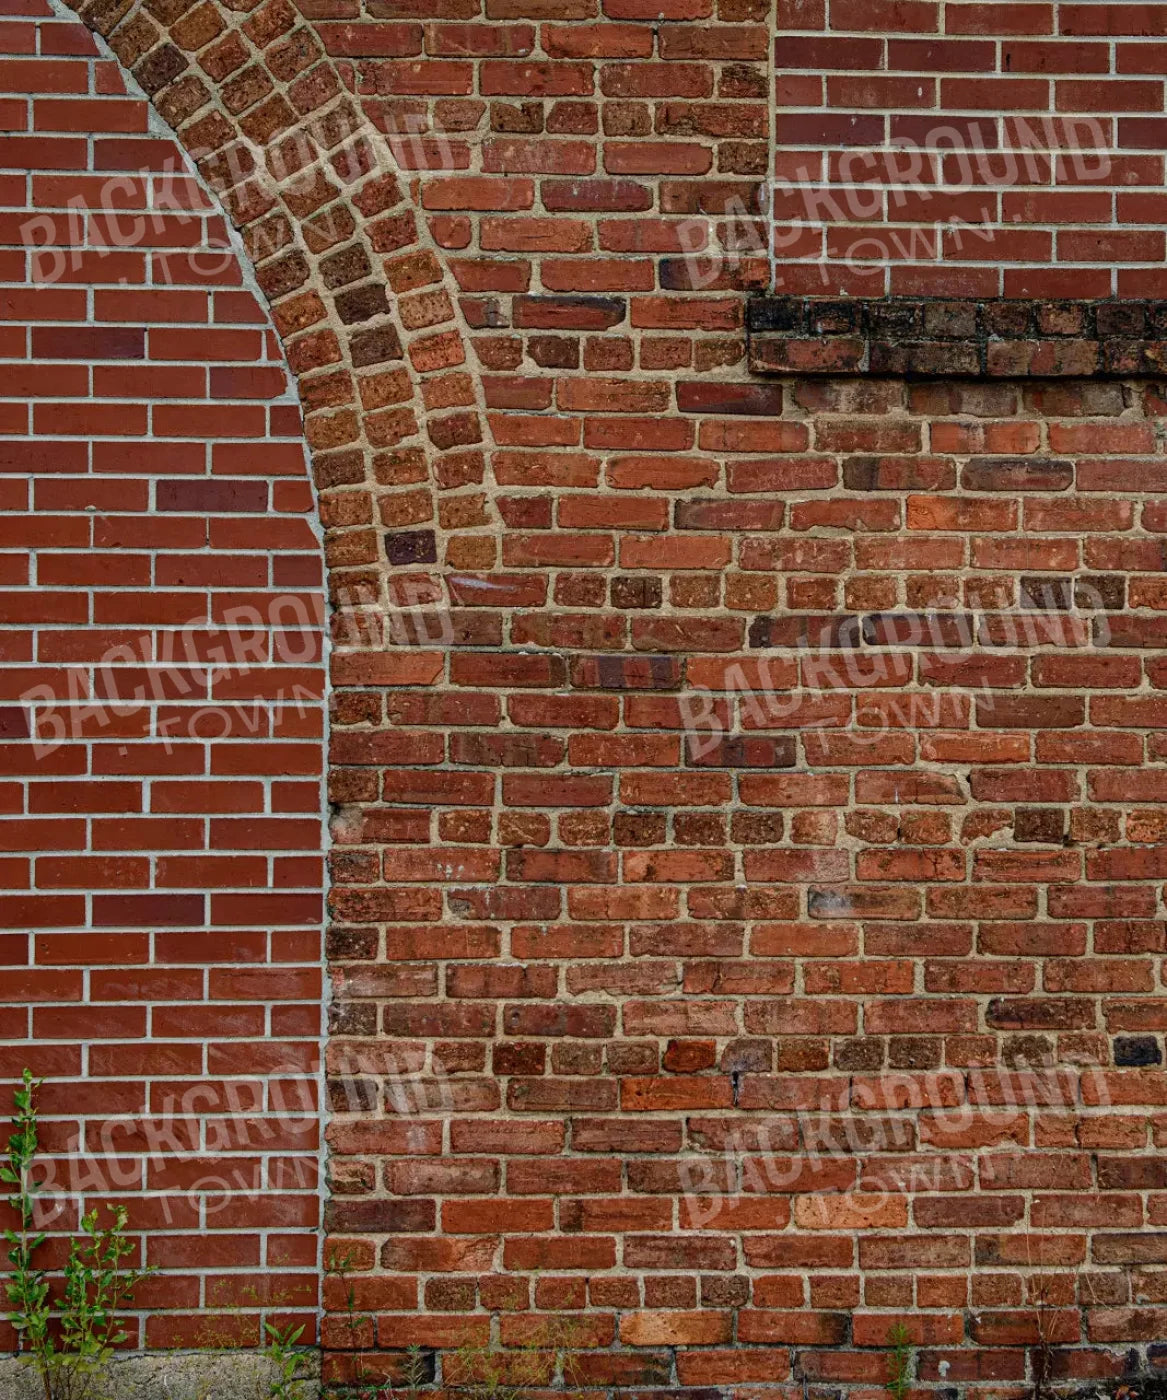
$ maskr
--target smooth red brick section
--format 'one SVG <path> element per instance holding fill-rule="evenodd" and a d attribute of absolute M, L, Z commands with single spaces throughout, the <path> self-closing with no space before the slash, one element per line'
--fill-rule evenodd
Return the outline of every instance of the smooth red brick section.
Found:
<path fill-rule="evenodd" d="M 298 405 L 269 313 L 248 287 L 221 213 L 173 140 L 145 136 L 149 114 L 82 25 L 37 12 L 4 21 L 0 34 L 28 82 L 8 125 L 29 131 L 21 177 L 6 176 L 1 259 L 17 290 L 5 295 L 0 376 L 4 697 L 0 703 L 0 921 L 0 1076 L 8 1087 L 26 1065 L 47 1081 L 40 1098 L 51 1185 L 68 1197 L 59 1224 L 74 1229 L 77 1211 L 117 1199 L 127 1206 L 142 1260 L 160 1271 L 143 1286 L 128 1331 L 133 1346 L 259 1345 L 263 1310 L 315 1328 L 318 1298 L 323 877 L 322 784 L 324 769 L 323 567 Z M 125 246 L 102 246 L 103 198 Z M 122 131 L 146 142 L 120 162 Z M 82 93 L 67 104 L 40 93 Z"/>

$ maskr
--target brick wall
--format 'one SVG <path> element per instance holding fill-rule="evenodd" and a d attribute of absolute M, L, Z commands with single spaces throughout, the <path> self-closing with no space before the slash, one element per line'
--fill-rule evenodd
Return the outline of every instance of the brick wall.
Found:
<path fill-rule="evenodd" d="M 585 413 L 538 420 L 574 446 L 525 458 L 572 473 L 498 496 L 529 528 L 504 535 L 515 607 L 486 604 L 479 627 L 509 627 L 512 647 L 459 645 L 438 693 L 338 696 L 336 789 L 353 813 L 337 848 L 333 951 L 340 996 L 333 1053 L 360 1058 L 380 1031 L 426 1066 L 424 1127 L 344 1113 L 332 1122 L 334 1244 L 360 1260 L 359 1299 L 379 1312 L 382 1344 L 484 1336 L 497 1309 L 503 1338 L 529 1336 L 531 1313 L 571 1314 L 602 1349 L 578 1363 L 592 1383 L 879 1382 L 888 1328 L 902 1318 L 920 1343 L 923 1379 L 1023 1384 L 1042 1299 L 1054 1299 L 1061 1375 L 1121 1375 L 1130 1349 L 1159 1336 L 1162 982 L 1161 601 L 1160 390 L 1136 385 L 971 385 L 803 380 L 686 391 L 685 408 L 621 450 L 587 443 L 615 420 Z M 410 758 L 388 767 L 378 738 L 386 723 L 411 728 Z M 436 844 L 419 813 L 439 809 Z"/>
<path fill-rule="evenodd" d="M 329 1374 L 400 1370 L 403 1347 L 522 1342 L 566 1317 L 581 1385 L 676 1388 L 883 1384 L 889 1328 L 908 1324 L 922 1382 L 1019 1390 L 1042 1375 L 1110 1381 L 1158 1366 L 1164 1314 L 1162 768 L 1162 307 L 1103 317 L 1141 356 L 1107 363 L 1111 381 L 1080 375 L 1086 323 L 1049 297 L 1156 296 L 1164 248 L 1149 187 L 1161 181 L 1162 80 L 1129 65 L 1155 65 L 1159 6 L 808 3 L 454 0 L 435 17 L 404 0 L 291 6 L 272 0 L 249 9 L 88 3 L 83 12 L 144 86 L 239 226 L 299 387 L 334 600 L 328 1258 L 348 1256 L 352 1276 L 324 1280 Z M 795 375 L 746 342 L 749 292 L 1031 296 L 1026 325 L 1050 344 L 989 381 L 957 356 L 939 379 L 914 362 L 890 379 L 857 358 L 847 379 Z M 792 224 L 853 145 L 985 119 L 1001 141 L 1019 116 L 1094 115 L 1111 156 L 1100 179 L 1038 153 L 1035 191 L 984 171 L 962 198 L 921 173 L 911 208 Z M 945 257 L 875 253 L 884 280 L 853 273 L 853 223 L 887 241 L 915 223 Z M 988 204 L 993 235 L 959 247 L 934 223 Z M 918 314 L 955 346 L 968 309 L 934 304 Z M 838 333 L 842 312 L 810 306 L 806 338 Z"/>
<path fill-rule="evenodd" d="M 1164 71 L 1167 11 L 1157 4 L 878 0 L 778 0 L 775 175 L 776 269 L 781 285 L 792 292 L 935 296 L 1094 297 L 1162 295 L 1165 246 L 1163 225 Z"/>
<path fill-rule="evenodd" d="M 26 1065 L 47 1081 L 40 1095 L 50 1190 L 65 1194 L 51 1225 L 75 1230 L 78 1212 L 115 1199 L 127 1204 L 143 1261 L 161 1270 L 140 1289 L 131 1345 L 208 1346 L 220 1337 L 255 1346 L 265 1305 L 313 1325 L 318 1294 L 321 986 L 323 703 L 321 561 L 297 404 L 273 327 L 205 186 L 80 23 L 33 2 L 0 23 L 2 262 L 5 286 L 0 334 L 3 696 L 0 755 L 0 921 L 0 1075 L 7 1086 Z"/>

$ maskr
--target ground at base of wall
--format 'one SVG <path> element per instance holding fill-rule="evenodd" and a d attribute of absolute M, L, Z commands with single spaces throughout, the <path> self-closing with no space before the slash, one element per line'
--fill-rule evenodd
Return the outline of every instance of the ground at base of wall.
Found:
<path fill-rule="evenodd" d="M 102 1400 L 268 1400 L 284 1393 L 275 1388 L 276 1370 L 265 1354 L 250 1352 L 168 1352 L 120 1357 L 111 1366 L 103 1388 L 97 1388 Z M 1086 1385 L 1054 1381 L 1042 1392 L 1050 1400 L 1167 1400 L 1167 1378 L 1132 1375 Z M 43 1400 L 43 1385 L 37 1374 L 13 1356 L 0 1356 L 0 1400 Z M 303 1351 L 291 1394 L 292 1400 L 322 1400 L 319 1351 Z M 976 1395 L 978 1387 L 930 1385 L 924 1388 L 947 1400 Z M 808 1393 L 821 1399 L 846 1395 L 848 1387 L 816 1386 Z M 715 1387 L 704 1394 L 716 1396 L 720 1393 Z"/>
<path fill-rule="evenodd" d="M 96 1392 L 105 1400 L 270 1400 L 277 1371 L 267 1357 L 259 1353 L 168 1352 L 119 1358 L 111 1364 L 105 1386 Z M 0 1357 L 0 1400 L 43 1400 L 43 1385 L 37 1373 L 14 1357 Z M 320 1400 L 320 1358 L 317 1352 L 304 1352 L 293 1394 L 296 1400 Z"/>

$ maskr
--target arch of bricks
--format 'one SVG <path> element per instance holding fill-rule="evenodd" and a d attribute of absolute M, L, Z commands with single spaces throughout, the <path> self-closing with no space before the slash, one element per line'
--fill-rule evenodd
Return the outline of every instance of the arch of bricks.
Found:
<path fill-rule="evenodd" d="M 322 519 L 333 601 L 385 603 L 388 571 L 408 564 L 417 577 L 411 597 L 424 598 L 427 566 L 455 564 L 471 568 L 493 562 L 493 540 L 473 532 L 489 524 L 480 393 L 469 370 L 466 331 L 455 285 L 416 201 L 408 163 L 421 138 L 409 131 L 381 136 L 365 118 L 313 27 L 288 0 L 241 6 L 94 2 L 72 6 L 128 67 L 220 197 L 252 260 L 298 383 Z M 375 663 L 340 659 L 334 681 L 376 680 Z"/>
<path fill-rule="evenodd" d="M 1016 308 L 995 296 L 1062 297 L 1077 277 L 1045 267 L 910 265 L 882 269 L 910 305 L 820 303 L 813 249 L 791 249 L 787 288 L 800 298 L 755 304 L 747 372 L 744 292 L 768 287 L 780 261 L 761 251 L 697 277 L 689 216 L 709 226 L 712 241 L 749 228 L 776 149 L 782 170 L 845 142 L 853 107 L 921 89 L 920 65 L 956 60 L 938 38 L 996 63 L 993 23 L 1031 26 L 1036 53 L 1007 55 L 1046 70 L 1113 58 L 1108 25 L 1148 26 L 1146 6 L 936 4 L 933 0 L 486 0 L 487 23 L 459 40 L 475 56 L 491 30 L 477 92 L 502 95 L 486 168 L 449 210 L 426 217 L 409 162 L 442 163 L 433 133 L 370 133 L 357 90 L 366 79 L 339 55 L 395 52 L 397 8 L 357 34 L 285 3 L 82 7 L 221 193 L 258 270 L 299 383 L 345 645 L 336 657 L 333 1065 L 344 1072 L 334 1125 L 328 1245 L 350 1259 L 360 1327 L 346 1316 L 341 1280 L 329 1279 L 324 1339 L 334 1375 L 354 1378 L 366 1349 L 385 1374 L 400 1373 L 403 1350 L 538 1339 L 541 1318 L 568 1313 L 586 1355 L 580 1383 L 611 1387 L 881 1384 L 888 1327 L 903 1319 L 920 1348 L 918 1377 L 1022 1386 L 1034 1380 L 1033 1314 L 1057 1298 L 1058 1364 L 1067 1376 L 1121 1378 L 1162 1333 L 1162 306 L 1028 302 Z M 832 1110 L 893 1127 L 888 1152 L 825 1150 L 810 1166 L 796 1114 Z M 460 299 L 469 288 L 446 254 L 469 236 L 462 217 L 489 230 L 508 267 L 478 265 L 503 308 Z M 494 601 L 452 613 L 449 658 L 424 644 L 426 618 L 404 648 L 384 646 L 395 606 Z M 1067 240 L 1081 257 L 1136 265 L 1124 277 L 1086 279 L 1100 298 L 1136 283 L 1153 240 Z M 386 1044 L 410 1075 L 414 1122 L 379 1114 Z M 966 610 L 986 615 L 986 654 L 949 671 Z M 840 109 L 772 120 L 774 7 L 786 63 L 774 103 Z M 1005 655 L 1013 611 L 1041 614 L 1036 641 Z M 895 33 L 916 33 L 897 59 L 911 76 L 881 88 Z M 940 594 L 954 599 L 924 643 L 909 634 Z M 697 693 L 710 744 L 692 745 L 685 689 Z M 523 256 L 542 264 L 539 309 L 524 298 Z M 1154 161 L 1129 151 L 1122 178 L 1153 184 Z M 1002 1127 L 993 1113 L 1020 1085 L 1034 1093 Z M 540 50 L 520 75 L 495 58 Z M 778 1186 L 749 1171 L 778 1154 Z M 950 1135 L 944 1110 L 971 1107 Z"/>

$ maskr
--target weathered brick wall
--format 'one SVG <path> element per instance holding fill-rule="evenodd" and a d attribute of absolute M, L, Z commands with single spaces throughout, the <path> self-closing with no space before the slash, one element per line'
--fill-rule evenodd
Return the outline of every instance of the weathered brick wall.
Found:
<path fill-rule="evenodd" d="M 332 1122 L 334 1244 L 360 1261 L 359 1299 L 380 1312 L 383 1345 L 486 1336 L 496 1309 L 504 1338 L 527 1336 L 535 1313 L 578 1313 L 584 1334 L 606 1348 L 579 1362 L 593 1383 L 707 1385 L 789 1379 L 879 1382 L 888 1328 L 901 1317 L 921 1343 L 923 1378 L 1020 1384 L 1040 1326 L 1083 1348 L 1059 1359 L 1062 1375 L 1121 1373 L 1129 1348 L 1160 1336 L 1162 1016 L 1161 660 L 1161 391 L 1142 386 L 804 381 L 700 390 L 637 451 L 586 446 L 602 415 L 535 419 L 576 445 L 526 457 L 542 473 L 497 499 L 528 526 L 505 536 L 511 597 L 485 600 L 475 646 L 455 647 L 438 692 L 338 695 L 336 793 L 352 813 L 336 850 L 333 949 L 340 999 L 332 1054 L 358 1063 L 381 1034 L 420 1068 L 423 1125 L 350 1114 Z M 409 758 L 386 766 L 385 728 L 408 727 Z"/>
<path fill-rule="evenodd" d="M 520 1341 L 566 1315 L 580 1383 L 645 1387 L 883 1383 L 889 1327 L 908 1323 L 923 1381 L 1019 1389 L 1040 1375 L 1111 1377 L 1156 1366 L 1163 1319 L 1162 821 L 1162 387 L 1157 379 L 1083 380 L 1082 325 L 1056 304 L 1026 310 L 1050 349 L 1017 358 L 1015 378 L 881 379 L 860 359 L 851 378 L 771 377 L 748 369 L 745 318 L 751 291 L 1154 297 L 1164 249 L 1150 186 L 1161 180 L 1162 80 L 1128 66 L 1155 63 L 1158 5 L 806 3 L 454 0 L 436 17 L 405 1 L 224 7 L 85 5 L 215 186 L 242 232 L 299 385 L 334 599 L 331 1185 L 325 1258 L 348 1256 L 354 1275 L 324 1284 L 331 1372 L 353 1375 L 355 1341 L 398 1369 L 403 1346 Z M 1099 114 L 1111 158 L 1083 196 L 1081 165 L 1048 158 L 1029 190 L 976 178 L 971 202 L 991 205 L 992 241 L 935 237 L 940 258 L 877 253 L 884 281 L 849 267 L 850 228 L 790 231 L 849 143 L 950 126 L 994 101 L 999 139 L 1015 114 Z M 913 208 L 860 221 L 884 239 L 970 208 L 920 175 Z M 1142 328 L 1139 373 L 1162 364 L 1155 310 Z M 927 330 L 959 342 L 966 309 L 938 307 Z M 830 307 L 806 338 L 840 332 Z M 361 1324 L 343 1315 L 350 1282 Z"/>

